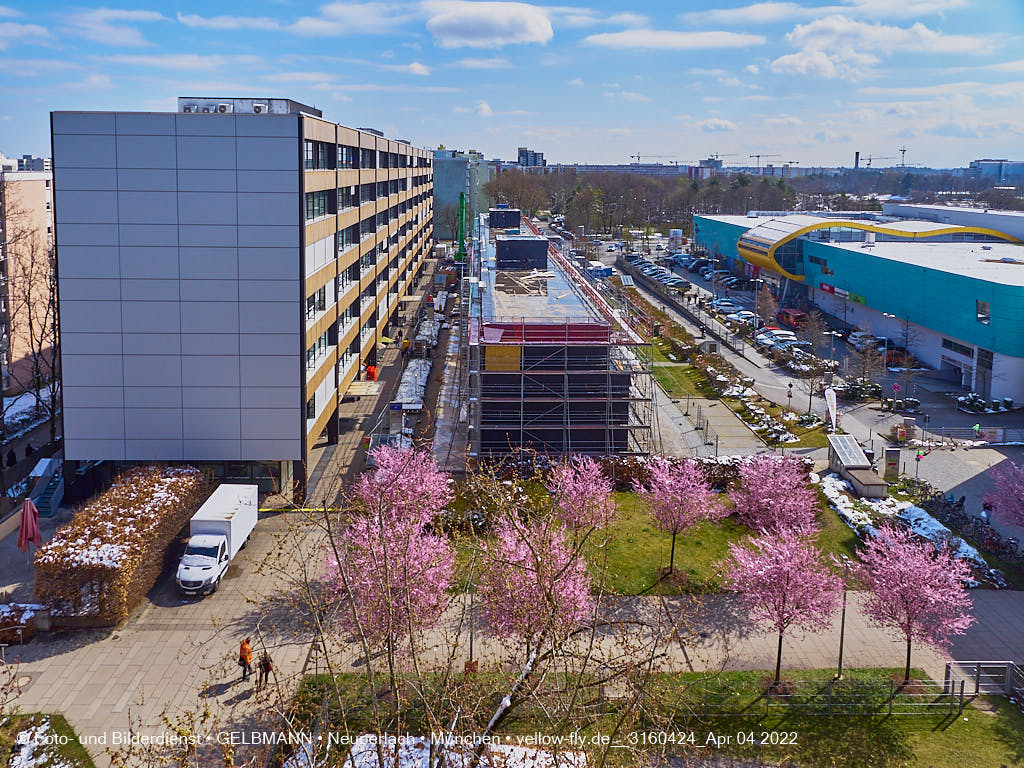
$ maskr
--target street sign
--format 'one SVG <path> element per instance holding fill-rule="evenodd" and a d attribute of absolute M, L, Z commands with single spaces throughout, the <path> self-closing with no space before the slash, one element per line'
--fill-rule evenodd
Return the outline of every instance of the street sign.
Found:
<path fill-rule="evenodd" d="M 895 394 L 899 392 L 901 388 L 900 384 L 896 383 L 895 382 L 892 386 L 892 390 Z"/>

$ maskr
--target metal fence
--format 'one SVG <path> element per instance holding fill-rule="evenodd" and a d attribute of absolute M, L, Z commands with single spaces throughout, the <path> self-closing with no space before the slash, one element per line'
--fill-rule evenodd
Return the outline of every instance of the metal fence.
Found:
<path fill-rule="evenodd" d="M 703 438 L 703 446 L 704 450 L 699 451 L 699 455 L 718 456 L 720 440 L 718 433 L 711 426 L 704 412 L 703 404 L 693 404 L 692 406 L 688 404 L 687 411 L 696 430 L 702 434 Z"/>
<path fill-rule="evenodd" d="M 1024 696 L 1024 670 L 1015 663 L 1008 661 L 979 661 L 955 661 L 946 663 L 944 687 L 948 689 L 966 685 L 966 689 L 969 695 Z"/>
<path fill-rule="evenodd" d="M 962 711 L 969 688 L 964 680 L 948 680 L 944 683 L 914 680 L 906 689 L 896 682 L 862 681 L 846 679 L 822 681 L 788 681 L 777 689 L 766 683 L 762 688 L 738 690 L 729 680 L 705 679 L 695 714 L 711 717 L 754 717 L 788 713 L 816 716 L 862 716 L 879 715 L 894 716 L 929 715 L 952 716 Z"/>

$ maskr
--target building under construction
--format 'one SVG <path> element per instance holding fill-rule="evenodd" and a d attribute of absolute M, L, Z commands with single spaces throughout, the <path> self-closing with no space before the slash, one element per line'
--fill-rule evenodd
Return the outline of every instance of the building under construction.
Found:
<path fill-rule="evenodd" d="M 479 217 L 464 299 L 463 335 L 464 387 L 460 387 L 468 399 L 466 457 L 492 459 L 524 447 L 550 455 L 642 455 L 652 452 L 653 383 L 649 363 L 649 348 L 643 338 L 627 325 L 581 272 L 526 219 L 508 209 L 495 218 L 492 212 Z"/>

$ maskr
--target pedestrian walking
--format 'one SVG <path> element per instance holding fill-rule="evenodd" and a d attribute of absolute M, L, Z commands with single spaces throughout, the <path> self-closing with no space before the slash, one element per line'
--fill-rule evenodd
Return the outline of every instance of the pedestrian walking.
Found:
<path fill-rule="evenodd" d="M 265 649 L 261 655 L 258 665 L 258 670 L 259 674 L 258 681 L 258 688 L 263 688 L 268 684 L 270 674 L 274 669 L 272 660 L 268 653 Z"/>
<path fill-rule="evenodd" d="M 249 638 L 244 638 L 240 645 L 238 663 L 242 670 L 242 681 L 246 680 L 252 671 L 252 660 L 253 656 Z"/>

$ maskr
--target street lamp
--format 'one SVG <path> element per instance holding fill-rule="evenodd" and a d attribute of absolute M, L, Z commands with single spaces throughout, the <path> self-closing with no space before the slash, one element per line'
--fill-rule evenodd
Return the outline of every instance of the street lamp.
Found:
<path fill-rule="evenodd" d="M 841 558 L 844 569 L 842 605 L 839 649 L 838 666 L 837 674 L 835 680 L 842 680 L 843 670 L 843 660 L 846 610 L 847 604 L 847 596 L 849 573 L 851 562 L 850 558 L 845 554 L 841 554 Z"/>
<path fill-rule="evenodd" d="M 793 384 L 791 381 L 788 385 L 787 395 L 788 401 L 788 406 L 791 413 L 792 411 Z"/>

